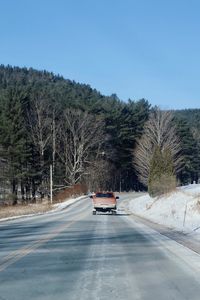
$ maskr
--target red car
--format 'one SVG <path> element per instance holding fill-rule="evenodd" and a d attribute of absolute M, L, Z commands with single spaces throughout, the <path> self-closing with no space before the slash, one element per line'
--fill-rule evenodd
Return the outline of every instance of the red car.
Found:
<path fill-rule="evenodd" d="M 120 198 L 118 196 L 117 198 L 113 192 L 98 192 L 94 195 L 90 197 L 93 199 L 93 214 L 95 215 L 97 211 L 104 212 L 112 212 L 112 214 L 116 214 L 117 205 L 117 201 L 116 200 Z"/>

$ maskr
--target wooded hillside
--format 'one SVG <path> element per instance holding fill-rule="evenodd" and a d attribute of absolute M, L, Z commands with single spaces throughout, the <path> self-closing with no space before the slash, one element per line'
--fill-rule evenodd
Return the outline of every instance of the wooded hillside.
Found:
<path fill-rule="evenodd" d="M 61 76 L 45 71 L 0 65 L 0 196 L 2 200 L 11 199 L 14 203 L 19 198 L 26 200 L 34 199 L 37 194 L 49 194 L 49 166 L 53 165 L 53 181 L 55 190 L 63 186 L 69 186 L 79 183 L 84 183 L 90 191 L 99 188 L 111 190 L 138 190 L 144 188 L 139 181 L 133 163 L 133 151 L 137 139 L 141 136 L 145 123 L 148 119 L 151 109 L 149 102 L 143 99 L 136 101 L 130 100 L 123 103 L 115 94 L 108 97 L 102 95 L 90 86 L 65 79 Z M 175 111 L 176 122 L 181 140 L 185 159 L 185 164 L 179 177 L 182 183 L 198 180 L 200 171 L 199 159 L 200 141 L 199 129 L 200 125 L 200 110 Z"/>

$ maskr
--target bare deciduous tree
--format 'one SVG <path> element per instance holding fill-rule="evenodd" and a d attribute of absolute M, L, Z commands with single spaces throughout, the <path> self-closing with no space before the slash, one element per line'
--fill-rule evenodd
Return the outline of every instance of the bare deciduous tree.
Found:
<path fill-rule="evenodd" d="M 40 165 L 42 169 L 44 166 L 44 152 L 50 140 L 51 136 L 51 120 L 49 116 L 50 105 L 47 100 L 41 96 L 38 96 L 33 99 L 31 103 L 31 106 L 27 113 L 29 126 L 31 135 L 31 140 L 32 138 L 33 143 L 38 150 L 38 152 L 40 156 Z"/>
<path fill-rule="evenodd" d="M 86 173 L 84 177 L 84 181 L 85 181 L 90 191 L 107 190 L 115 190 L 116 170 L 114 166 L 110 161 L 105 158 L 101 157 L 98 158 L 98 159 L 91 162 L 86 171 Z"/>
<path fill-rule="evenodd" d="M 86 166 L 89 165 L 96 155 L 103 140 L 103 124 L 101 120 L 90 114 L 86 112 L 82 112 L 81 110 L 68 109 L 64 112 L 62 120 L 60 124 L 59 137 L 59 146 L 57 150 L 57 153 L 60 159 L 65 166 L 65 180 L 68 185 L 73 185 L 80 181 L 81 177 L 85 174 L 86 170 Z"/>
<path fill-rule="evenodd" d="M 160 147 L 161 151 L 169 150 L 171 154 L 175 173 L 177 173 L 180 171 L 182 164 L 182 160 L 180 142 L 178 137 L 177 137 L 175 125 L 173 123 L 173 113 L 170 111 L 162 111 L 157 107 L 151 114 L 149 119 L 146 123 L 144 128 L 144 132 L 141 138 L 137 142 L 136 147 L 133 154 L 133 163 L 138 173 L 139 178 L 144 185 L 148 185 L 147 184 L 149 173 L 150 163 L 155 147 L 158 146 Z"/>

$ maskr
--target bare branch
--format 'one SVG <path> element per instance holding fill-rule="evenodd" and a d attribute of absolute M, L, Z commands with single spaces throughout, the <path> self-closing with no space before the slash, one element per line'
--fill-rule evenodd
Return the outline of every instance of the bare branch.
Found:
<path fill-rule="evenodd" d="M 32 140 L 38 151 L 40 155 L 41 160 L 43 160 L 44 152 L 50 140 L 51 136 L 51 121 L 49 115 L 50 106 L 47 100 L 41 96 L 38 96 L 33 99 L 32 100 L 30 108 L 27 112 L 28 121 Z"/>
<path fill-rule="evenodd" d="M 173 113 L 170 111 L 162 111 L 159 109 L 155 109 L 151 114 L 149 119 L 145 125 L 144 132 L 140 140 L 137 141 L 136 147 L 133 154 L 134 156 L 133 163 L 138 173 L 139 178 L 144 185 L 147 185 L 148 180 L 150 163 L 155 147 L 158 146 L 162 149 L 160 151 L 169 150 L 172 156 L 174 166 L 174 170 L 176 174 L 181 170 L 182 164 L 183 159 L 181 155 L 181 151 L 180 142 L 179 138 L 177 137 L 175 125 L 173 123 Z"/>
<path fill-rule="evenodd" d="M 61 121 L 59 135 L 58 133 L 59 144 L 59 148 L 57 152 L 61 160 L 65 165 L 65 181 L 70 184 L 74 184 L 78 182 L 84 174 L 88 163 L 91 159 L 91 153 L 98 150 L 99 145 L 102 144 L 103 138 L 103 123 L 94 116 L 80 110 L 67 109 L 64 113 L 63 121 Z"/>

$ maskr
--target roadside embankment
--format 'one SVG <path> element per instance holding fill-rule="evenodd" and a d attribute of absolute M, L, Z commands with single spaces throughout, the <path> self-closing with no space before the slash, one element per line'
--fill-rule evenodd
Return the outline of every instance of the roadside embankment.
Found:
<path fill-rule="evenodd" d="M 200 240 L 200 184 L 193 184 L 186 186 L 177 188 L 175 192 L 162 196 L 163 197 L 152 198 L 147 194 L 135 199 L 131 200 L 128 207 L 131 212 L 135 214 L 151 221 L 155 223 L 160 224 L 175 230 L 181 231 Z"/>
<path fill-rule="evenodd" d="M 79 196 L 81 197 L 70 198 L 58 203 L 53 204 L 45 203 L 40 203 L 23 205 L 7 206 L 2 206 L 0 209 L 0 221 L 4 221 L 18 218 L 23 217 L 27 217 L 36 215 L 41 214 L 49 213 L 65 209 L 66 208 L 73 203 L 86 197 L 87 196 Z"/>

